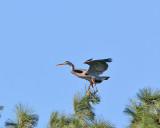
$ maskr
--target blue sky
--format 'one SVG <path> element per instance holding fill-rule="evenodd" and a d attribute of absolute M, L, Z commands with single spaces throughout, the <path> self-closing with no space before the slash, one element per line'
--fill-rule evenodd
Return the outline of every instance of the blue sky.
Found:
<path fill-rule="evenodd" d="M 128 102 L 128 97 L 134 97 L 138 90 L 147 86 L 155 88 L 159 88 L 160 82 L 160 17 L 160 0 L 149 1 L 151 0 L 136 0 L 132 1 L 124 0 L 116 0 L 112 1 L 104 0 L 99 1 L 97 0 L 59 0 L 55 1 L 51 0 L 30 0 L 24 1 L 19 0 L 9 1 L 0 1 L 0 85 L 1 89 L 0 104 L 6 107 L 1 111 L 0 126 L 2 126 L 7 119 L 14 117 L 13 112 L 14 105 L 20 102 L 26 103 L 33 107 L 36 112 L 40 117 L 38 128 L 45 128 L 52 111 L 58 110 L 62 112 L 73 113 L 72 103 L 72 99 L 75 93 L 79 91 L 83 91 L 87 82 L 72 75 L 69 66 L 55 66 L 56 64 L 67 60 L 72 62 L 76 68 L 82 68 L 87 69 L 88 65 L 83 64 L 84 61 L 91 58 L 97 59 L 112 58 L 113 62 L 109 64 L 109 69 L 102 75 L 112 77 L 107 81 L 105 81 L 97 86 L 99 90 L 98 94 L 101 98 L 100 104 L 95 107 L 98 116 L 103 116 L 104 119 L 109 120 L 119 128 L 124 128 L 128 123 L 128 117 L 123 112 L 125 106 Z"/>

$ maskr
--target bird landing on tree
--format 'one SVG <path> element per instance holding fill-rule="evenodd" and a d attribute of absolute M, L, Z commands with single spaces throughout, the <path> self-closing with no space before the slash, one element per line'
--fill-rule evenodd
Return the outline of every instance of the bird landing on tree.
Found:
<path fill-rule="evenodd" d="M 71 67 L 71 73 L 80 78 L 82 78 L 88 80 L 90 83 L 88 87 L 88 90 L 90 90 L 90 87 L 91 85 L 94 91 L 94 93 L 98 92 L 98 90 L 96 86 L 96 84 L 100 83 L 104 80 L 107 80 L 111 77 L 105 76 L 98 76 L 108 69 L 108 65 L 107 62 L 112 62 L 112 59 L 110 58 L 107 59 L 103 59 L 97 60 L 90 59 L 84 62 L 84 64 L 88 64 L 89 65 L 89 69 L 88 70 L 84 69 L 75 69 L 73 64 L 71 62 L 67 61 L 66 61 L 62 63 L 56 65 L 70 65 Z M 96 91 L 94 89 L 93 84 L 95 85 Z"/>

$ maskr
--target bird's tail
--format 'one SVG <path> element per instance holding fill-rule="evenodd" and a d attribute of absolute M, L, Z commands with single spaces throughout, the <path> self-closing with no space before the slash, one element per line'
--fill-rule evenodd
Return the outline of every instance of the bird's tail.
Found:
<path fill-rule="evenodd" d="M 107 80 L 111 77 L 100 77 L 102 81 L 103 80 Z"/>
<path fill-rule="evenodd" d="M 96 78 L 95 81 L 96 83 L 100 83 L 104 80 L 107 80 L 111 77 L 98 77 L 100 78 Z"/>

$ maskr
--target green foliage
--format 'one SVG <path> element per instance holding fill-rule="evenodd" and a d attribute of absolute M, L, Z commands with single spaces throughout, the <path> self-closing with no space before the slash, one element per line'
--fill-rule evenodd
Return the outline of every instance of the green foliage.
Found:
<path fill-rule="evenodd" d="M 52 112 L 52 114 L 51 114 L 49 122 L 47 128 L 64 128 L 68 126 L 71 122 L 72 121 L 71 117 L 68 116 L 63 113 L 61 114 L 60 115 L 58 111 L 54 111 L 56 112 Z"/>
<path fill-rule="evenodd" d="M 134 99 L 129 99 L 129 103 L 130 101 L 129 106 L 128 104 L 124 111 L 124 113 L 131 116 L 132 118 L 132 122 L 135 122 L 133 123 L 141 121 L 141 116 L 145 108 L 144 107 L 142 104 L 138 104 Z"/>
<path fill-rule="evenodd" d="M 59 113 L 58 111 L 52 112 L 50 119 L 48 123 L 47 128 L 115 128 L 115 127 L 111 122 L 100 119 L 96 120 L 95 118 L 94 107 L 92 107 L 100 102 L 100 98 L 99 96 L 95 94 L 91 94 L 90 91 L 86 91 L 83 95 L 79 93 L 75 94 L 73 100 L 73 108 L 74 112 L 73 114 L 69 114 L 67 115 L 63 113 Z M 137 96 L 135 99 L 131 98 L 129 99 L 129 103 L 126 107 L 124 111 L 124 113 L 130 116 L 131 118 L 128 128 L 160 128 L 160 90 L 158 89 L 154 90 L 148 87 L 146 88 L 140 89 L 136 96 Z M 13 120 L 9 119 L 5 122 L 6 127 L 13 128 L 32 128 L 36 126 L 38 122 L 38 115 L 34 113 L 32 109 L 27 106 L 22 104 L 17 104 L 19 105 L 16 105 L 14 110 L 15 114 L 15 119 Z M 2 108 L 4 107 L 0 106 L 0 110 L 4 109 Z"/>
<path fill-rule="evenodd" d="M 84 91 L 86 92 L 82 95 L 80 95 L 80 93 L 75 94 L 74 98 L 73 99 L 73 105 L 74 113 L 70 115 L 61 114 L 60 115 L 58 111 L 53 112 L 50 117 L 49 124 L 48 122 L 47 128 L 114 128 L 112 124 L 109 121 L 99 120 L 98 121 L 94 119 L 95 115 L 93 106 L 92 105 L 98 104 L 100 101 L 100 99 L 98 95 L 94 95 L 89 92 L 91 91 Z"/>
<path fill-rule="evenodd" d="M 106 121 L 102 119 L 97 119 L 99 120 L 94 120 L 91 124 L 91 128 L 115 128 L 113 124 L 109 121 Z"/>
<path fill-rule="evenodd" d="M 15 105 L 15 109 L 14 111 L 16 118 L 15 116 L 15 120 L 12 120 L 10 119 L 5 123 L 6 127 L 13 128 L 32 128 L 36 126 L 38 122 L 38 115 L 33 113 L 35 112 L 30 108 L 27 106 L 20 103 L 21 104 Z"/>
<path fill-rule="evenodd" d="M 2 106 L 0 106 L 0 110 L 3 110 L 4 107 Z M 1 118 L 1 114 L 0 116 Z"/>
<path fill-rule="evenodd" d="M 3 106 L 0 106 L 0 110 L 4 109 L 3 108 Z"/>
<path fill-rule="evenodd" d="M 74 96 L 73 101 L 74 114 L 80 119 L 85 120 L 83 119 L 89 120 L 93 120 L 95 115 L 94 111 L 93 111 L 94 109 L 91 105 L 91 103 L 96 104 L 100 102 L 100 98 L 96 95 L 90 95 L 92 94 L 88 91 L 86 91 L 84 95 L 85 96 L 82 96 L 78 93 Z"/>
<path fill-rule="evenodd" d="M 131 116 L 131 121 L 129 127 L 130 128 L 159 128 L 160 126 L 159 118 L 160 116 L 160 92 L 157 88 L 155 91 L 149 87 L 147 88 L 140 89 L 138 93 L 137 94 L 137 101 L 133 99 L 129 99 L 130 102 L 129 105 L 127 105 L 124 111 L 124 113 L 130 116 Z"/>
<path fill-rule="evenodd" d="M 158 89 L 155 90 L 155 91 L 149 87 L 142 89 L 139 90 L 139 93 L 137 93 L 137 97 L 139 100 L 147 105 L 153 106 L 157 105 L 158 102 L 160 102 L 160 90 Z"/>

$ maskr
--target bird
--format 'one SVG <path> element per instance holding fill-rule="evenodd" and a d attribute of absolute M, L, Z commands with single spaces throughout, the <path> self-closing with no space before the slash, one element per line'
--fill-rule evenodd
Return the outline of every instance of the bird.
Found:
<path fill-rule="evenodd" d="M 89 65 L 89 69 L 88 70 L 84 69 L 76 69 L 73 64 L 69 61 L 66 61 L 62 63 L 58 64 L 57 63 L 57 67 L 59 65 L 67 65 L 71 66 L 71 73 L 80 78 L 88 80 L 90 82 L 88 88 L 88 90 L 90 90 L 90 86 L 92 86 L 94 93 L 98 92 L 98 90 L 96 86 L 96 84 L 98 84 L 102 82 L 103 80 L 107 80 L 111 77 L 105 76 L 100 76 L 100 74 L 101 74 L 108 69 L 108 65 L 107 62 L 112 62 L 112 59 L 110 58 L 97 60 L 93 60 L 93 58 L 88 60 L 82 63 L 87 64 Z M 94 89 L 93 85 L 95 85 L 96 91 Z"/>

